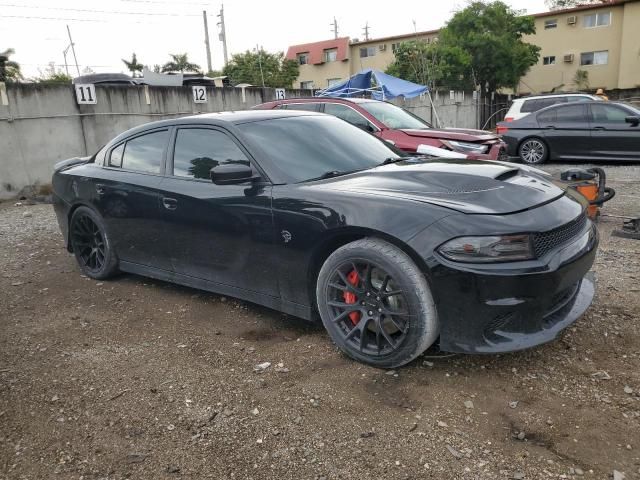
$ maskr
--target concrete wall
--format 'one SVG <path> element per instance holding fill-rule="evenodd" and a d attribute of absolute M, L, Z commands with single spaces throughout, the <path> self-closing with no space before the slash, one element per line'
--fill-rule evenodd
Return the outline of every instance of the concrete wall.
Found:
<path fill-rule="evenodd" d="M 49 184 L 54 163 L 71 157 L 90 155 L 115 136 L 130 128 L 147 122 L 200 113 L 246 109 L 275 98 L 274 89 L 246 89 L 243 96 L 241 89 L 227 88 L 207 88 L 208 103 L 194 104 L 191 87 L 96 86 L 97 105 L 77 105 L 73 87 L 30 84 L 7 84 L 7 106 L 0 99 L 0 198 L 11 198 L 28 185 Z M 448 91 L 434 93 L 433 98 L 442 126 L 476 128 L 476 107 L 469 93 L 457 92 L 455 100 L 450 100 Z M 435 115 L 427 96 L 404 101 L 400 100 L 395 102 L 436 125 Z M 287 90 L 287 98 L 311 95 L 309 91 Z"/>
<path fill-rule="evenodd" d="M 208 103 L 197 104 L 192 101 L 192 91 L 190 87 L 96 86 L 97 105 L 77 105 L 73 87 L 30 84 L 6 84 L 6 98 L 0 99 L 0 198 L 14 197 L 24 186 L 49 183 L 53 166 L 57 162 L 66 158 L 93 154 L 105 143 L 118 134 L 132 127 L 152 121 L 200 113 L 247 109 L 257 104 L 275 99 L 273 89 L 246 89 L 243 97 L 241 89 L 227 88 L 208 88 Z M 301 91 L 288 91 L 288 95 L 299 96 Z"/>

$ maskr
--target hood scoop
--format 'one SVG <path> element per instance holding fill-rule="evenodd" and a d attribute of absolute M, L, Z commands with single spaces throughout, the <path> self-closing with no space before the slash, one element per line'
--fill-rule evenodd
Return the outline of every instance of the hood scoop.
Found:
<path fill-rule="evenodd" d="M 517 176 L 521 174 L 521 170 L 517 168 L 512 168 L 501 173 L 494 177 L 495 179 L 496 180 L 501 181 L 505 181 Z"/>

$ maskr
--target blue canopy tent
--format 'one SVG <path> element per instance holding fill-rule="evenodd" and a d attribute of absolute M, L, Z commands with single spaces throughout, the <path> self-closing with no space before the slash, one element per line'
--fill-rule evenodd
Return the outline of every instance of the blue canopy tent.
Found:
<path fill-rule="evenodd" d="M 322 90 L 316 92 L 316 96 L 323 97 L 343 97 L 360 96 L 367 93 L 373 98 L 377 100 L 389 100 L 397 97 L 412 98 L 428 92 L 428 87 L 400 79 L 384 73 L 380 71 L 371 69 L 365 69 L 355 74 L 345 81 Z"/>

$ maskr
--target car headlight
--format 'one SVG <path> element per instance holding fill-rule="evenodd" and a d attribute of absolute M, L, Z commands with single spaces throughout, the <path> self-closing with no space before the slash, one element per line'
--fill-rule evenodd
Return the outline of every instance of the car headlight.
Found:
<path fill-rule="evenodd" d="M 449 241 L 440 246 L 438 250 L 443 256 L 451 260 L 461 262 L 482 263 L 527 260 L 534 258 L 532 243 L 530 235 L 524 234 L 517 235 L 462 237 L 456 238 Z"/>
<path fill-rule="evenodd" d="M 445 142 L 454 150 L 463 152 L 483 154 L 488 152 L 490 148 L 490 145 L 481 144 L 477 144 L 468 142 L 454 141 L 450 140 Z"/>

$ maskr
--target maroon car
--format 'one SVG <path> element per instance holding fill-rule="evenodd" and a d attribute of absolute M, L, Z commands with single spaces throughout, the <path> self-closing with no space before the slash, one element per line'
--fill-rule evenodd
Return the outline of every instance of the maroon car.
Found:
<path fill-rule="evenodd" d="M 445 129 L 435 129 L 431 124 L 402 108 L 387 102 L 360 98 L 351 98 L 347 99 L 318 97 L 281 100 L 266 103 L 253 107 L 257 109 L 292 109 L 322 112 L 336 116 L 352 124 L 368 131 L 407 152 L 472 159 L 507 160 L 505 143 L 496 135 L 490 132 L 478 130 L 449 128 Z"/>

